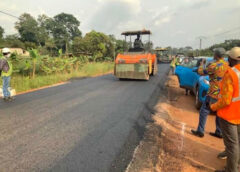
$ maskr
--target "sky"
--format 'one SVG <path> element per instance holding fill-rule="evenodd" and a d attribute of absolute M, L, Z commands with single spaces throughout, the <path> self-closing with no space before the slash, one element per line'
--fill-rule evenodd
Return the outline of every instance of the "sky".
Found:
<path fill-rule="evenodd" d="M 240 0 L 0 0 L 0 10 L 18 16 L 25 12 L 29 13 L 35 17 L 36 17 L 40 14 L 45 14 L 51 17 L 63 12 L 72 14 L 81 22 L 80 29 L 84 34 L 92 30 L 103 32 L 107 34 L 114 34 L 117 38 L 122 39 L 121 32 L 129 30 L 139 30 L 146 29 L 152 31 L 151 39 L 155 46 L 164 47 L 170 46 L 175 47 L 181 47 L 190 46 L 194 48 L 199 48 L 199 38 L 202 37 L 202 47 L 205 48 L 215 43 L 223 42 L 226 39 L 240 39 Z M 14 28 L 14 24 L 18 20 L 0 13 L 0 24 L 5 30 L 5 34 L 13 34 L 18 32 Z"/>

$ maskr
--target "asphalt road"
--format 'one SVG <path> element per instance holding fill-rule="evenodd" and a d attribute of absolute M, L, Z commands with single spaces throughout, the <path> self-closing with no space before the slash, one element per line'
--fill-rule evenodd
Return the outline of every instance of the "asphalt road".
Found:
<path fill-rule="evenodd" d="M 150 99 L 159 84 L 164 82 L 163 79 L 168 69 L 168 65 L 159 65 L 159 70 L 158 75 L 153 77 L 148 81 L 136 81 L 132 80 L 126 81 L 120 81 L 112 75 L 107 75 L 95 78 L 91 78 L 79 80 L 74 80 L 70 83 L 56 87 L 49 88 L 26 94 L 17 96 L 15 102 L 7 103 L 0 101 L 0 171 L 70 171 L 93 172 L 102 172 L 113 171 L 112 164 L 123 149 L 123 147 L 129 137 L 129 134 L 135 125 L 144 106 Z M 122 171 L 119 168 L 115 171 Z"/>

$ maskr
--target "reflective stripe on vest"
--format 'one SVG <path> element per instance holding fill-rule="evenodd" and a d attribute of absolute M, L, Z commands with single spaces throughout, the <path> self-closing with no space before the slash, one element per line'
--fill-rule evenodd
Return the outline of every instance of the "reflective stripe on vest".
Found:
<path fill-rule="evenodd" d="M 238 95 L 239 93 L 238 97 L 233 98 L 232 101 L 233 102 L 235 102 L 240 101 L 240 72 L 237 68 L 233 67 L 232 70 L 236 73 L 238 80 L 238 88 L 239 86 Z"/>

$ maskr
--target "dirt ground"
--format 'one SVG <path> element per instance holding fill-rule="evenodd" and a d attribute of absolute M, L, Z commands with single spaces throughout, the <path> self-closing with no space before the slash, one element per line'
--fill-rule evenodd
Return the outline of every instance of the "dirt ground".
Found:
<path fill-rule="evenodd" d="M 154 123 L 148 125 L 144 138 L 135 152 L 134 157 L 127 170 L 127 172 L 196 172 L 214 171 L 216 169 L 222 169 L 225 165 L 225 160 L 221 160 L 217 159 L 217 154 L 224 150 L 223 140 L 210 136 L 209 132 L 215 131 L 215 115 L 209 115 L 207 120 L 205 136 L 202 139 L 192 135 L 190 131 L 192 129 L 196 129 L 198 124 L 199 114 L 194 105 L 194 96 L 189 95 L 185 96 L 185 90 L 179 88 L 178 82 L 176 76 L 169 76 L 169 80 L 166 84 L 168 94 L 166 94 L 165 98 L 161 99 L 155 108 Z"/>

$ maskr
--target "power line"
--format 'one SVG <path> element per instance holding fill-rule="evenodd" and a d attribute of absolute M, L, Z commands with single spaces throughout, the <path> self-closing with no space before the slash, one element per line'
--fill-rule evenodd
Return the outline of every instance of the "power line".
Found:
<path fill-rule="evenodd" d="M 19 19 L 20 18 L 11 14 L 0 10 L 0 13 L 4 14 L 11 17 Z"/>
<path fill-rule="evenodd" d="M 231 32 L 236 30 L 240 30 L 240 27 L 235 27 L 237 28 L 234 28 L 230 30 L 223 32 L 212 36 L 215 37 L 216 37 L 224 34 L 231 33 Z"/>

